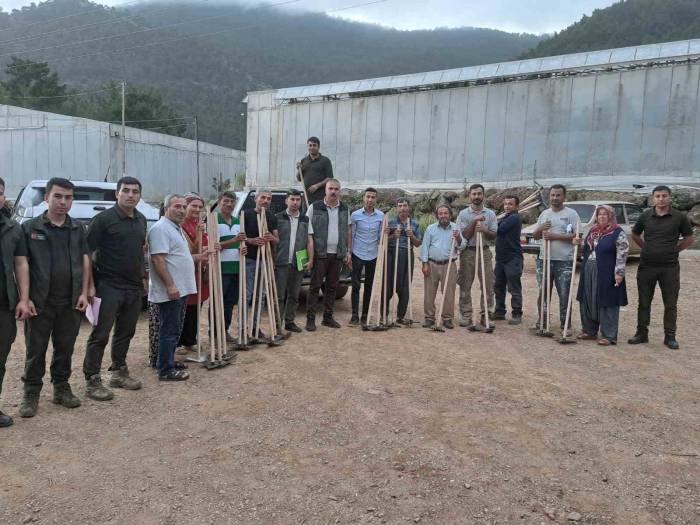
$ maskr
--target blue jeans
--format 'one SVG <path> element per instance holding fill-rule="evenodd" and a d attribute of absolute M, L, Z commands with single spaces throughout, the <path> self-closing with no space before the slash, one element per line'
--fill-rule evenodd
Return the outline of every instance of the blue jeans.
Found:
<path fill-rule="evenodd" d="M 174 368 L 174 356 L 181 331 L 184 312 L 184 305 L 188 297 L 184 297 L 179 299 L 165 302 L 159 304 L 160 317 L 159 322 L 159 333 L 157 367 L 160 375 L 164 375 L 169 371 Z"/>
<path fill-rule="evenodd" d="M 550 281 L 554 283 L 559 299 L 560 321 L 560 326 L 562 330 L 565 324 L 570 285 L 572 276 L 572 260 L 563 261 L 557 260 L 552 260 L 551 263 Z M 538 257 L 536 261 L 536 267 L 537 283 L 541 290 L 543 278 L 543 261 Z M 538 295 L 538 313 L 540 308 L 541 291 Z M 545 318 L 546 316 L 546 308 L 545 310 Z"/>
<path fill-rule="evenodd" d="M 233 308 L 238 303 L 239 287 L 239 274 L 223 274 L 222 279 L 223 295 L 224 311 L 225 329 L 228 331 L 232 321 Z"/>

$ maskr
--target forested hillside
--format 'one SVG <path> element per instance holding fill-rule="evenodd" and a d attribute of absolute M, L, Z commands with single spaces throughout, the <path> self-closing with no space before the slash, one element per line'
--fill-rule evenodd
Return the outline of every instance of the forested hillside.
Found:
<path fill-rule="evenodd" d="M 530 51 L 523 54 L 523 58 L 541 57 L 587 51 L 696 38 L 700 38 L 700 0 L 624 0 L 604 9 L 595 10 L 590 16 L 584 16 L 581 20 L 548 39 L 541 42 Z"/>
<path fill-rule="evenodd" d="M 183 116 L 199 115 L 201 139 L 242 149 L 245 145 L 245 105 L 241 103 L 246 91 L 414 72 L 507 60 L 536 44 L 541 37 L 505 33 L 500 31 L 469 28 L 426 31 L 400 31 L 337 19 L 321 14 L 293 14 L 270 8 L 247 9 L 236 5 L 209 5 L 203 2 L 181 3 L 148 3 L 128 6 L 130 10 L 107 8 L 81 0 L 57 0 L 0 15 L 0 61 L 7 63 L 13 55 L 26 59 L 45 61 L 69 87 L 81 92 L 102 87 L 106 82 L 126 80 L 129 84 L 154 88 Z"/>

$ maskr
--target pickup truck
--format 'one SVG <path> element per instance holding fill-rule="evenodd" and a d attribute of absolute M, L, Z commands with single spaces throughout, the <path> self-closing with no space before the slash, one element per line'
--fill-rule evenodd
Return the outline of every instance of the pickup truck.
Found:
<path fill-rule="evenodd" d="M 255 208 L 255 190 L 244 190 L 236 192 L 237 200 L 233 215 L 239 218 L 241 211 Z M 336 291 L 336 299 L 341 299 L 346 295 L 351 284 L 351 270 L 344 265 L 341 271 L 339 285 Z M 286 209 L 285 199 L 287 191 L 273 190 L 270 211 L 274 214 L 278 213 Z M 302 283 L 302 287 L 308 287 L 310 280 L 310 275 L 308 272 L 303 276 Z M 301 213 L 306 213 L 306 206 L 302 201 L 302 206 Z"/>
<path fill-rule="evenodd" d="M 641 207 L 636 204 L 622 201 L 574 201 L 565 203 L 566 206 L 576 211 L 581 219 L 580 232 L 584 239 L 595 222 L 594 212 L 597 207 L 604 204 L 612 207 L 615 212 L 617 221 L 624 231 L 628 236 L 630 247 L 629 255 L 634 257 L 639 255 L 641 251 L 640 247 L 629 237 L 632 229 L 642 212 Z M 524 252 L 528 253 L 539 254 L 540 241 L 533 238 L 534 231 L 537 225 L 534 224 L 522 229 L 521 236 L 521 244 Z"/>
<path fill-rule="evenodd" d="M 113 206 L 116 201 L 116 182 L 85 181 L 74 180 L 70 181 L 75 185 L 73 204 L 69 213 L 72 218 L 80 222 L 86 227 L 97 214 Z M 33 180 L 22 189 L 15 200 L 12 212 L 12 219 L 21 224 L 42 214 L 48 208 L 44 199 L 47 180 Z M 149 229 L 159 220 L 159 211 L 142 199 L 137 206 L 138 210 L 145 215 Z"/>

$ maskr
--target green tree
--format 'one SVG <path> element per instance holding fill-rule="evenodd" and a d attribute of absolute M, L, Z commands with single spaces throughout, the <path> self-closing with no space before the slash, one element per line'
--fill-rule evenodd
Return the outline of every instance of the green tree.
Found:
<path fill-rule="evenodd" d="M 60 111 L 65 100 L 64 96 L 69 92 L 65 84 L 61 84 L 57 73 L 51 71 L 46 62 L 38 62 L 12 57 L 5 70 L 6 80 L 0 83 L 4 91 L 4 100 L 13 105 L 47 111 Z"/>

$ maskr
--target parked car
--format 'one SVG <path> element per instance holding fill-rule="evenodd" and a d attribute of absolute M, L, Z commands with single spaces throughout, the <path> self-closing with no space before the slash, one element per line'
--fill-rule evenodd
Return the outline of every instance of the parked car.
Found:
<path fill-rule="evenodd" d="M 233 213 L 236 218 L 240 216 L 241 211 L 255 208 L 255 190 L 246 190 L 236 192 L 237 199 L 235 208 Z M 351 284 L 351 269 L 344 265 L 341 271 L 339 285 L 336 291 L 336 299 L 341 299 L 346 295 Z M 278 190 L 272 190 L 272 201 L 270 207 L 270 211 L 274 214 L 278 213 L 286 209 L 285 196 L 286 198 L 286 191 Z M 310 283 L 310 273 L 306 272 L 302 280 L 302 287 L 308 287 Z M 302 201 L 302 206 L 301 213 L 306 213 L 306 206 Z"/>
<path fill-rule="evenodd" d="M 116 182 L 85 181 L 73 180 L 71 182 L 75 185 L 74 194 L 74 200 L 70 212 L 70 216 L 87 227 L 92 220 L 98 213 L 107 209 L 116 203 Z M 48 208 L 44 199 L 47 180 L 35 180 L 26 185 L 20 192 L 14 203 L 12 214 L 12 219 L 21 224 L 42 214 Z M 136 207 L 146 217 L 149 230 L 158 220 L 160 211 L 142 199 Z"/>
<path fill-rule="evenodd" d="M 595 222 L 594 212 L 597 207 L 604 204 L 612 207 L 615 212 L 617 221 L 628 236 L 630 247 L 630 256 L 639 256 L 641 249 L 630 237 L 631 230 L 642 212 L 642 208 L 636 204 L 620 201 L 575 201 L 573 202 L 567 202 L 566 206 L 576 211 L 581 219 L 580 233 L 585 237 Z M 535 254 L 539 253 L 540 240 L 535 240 L 533 234 L 537 225 L 533 224 L 523 229 L 521 233 L 521 244 L 525 253 L 531 253 Z"/>

